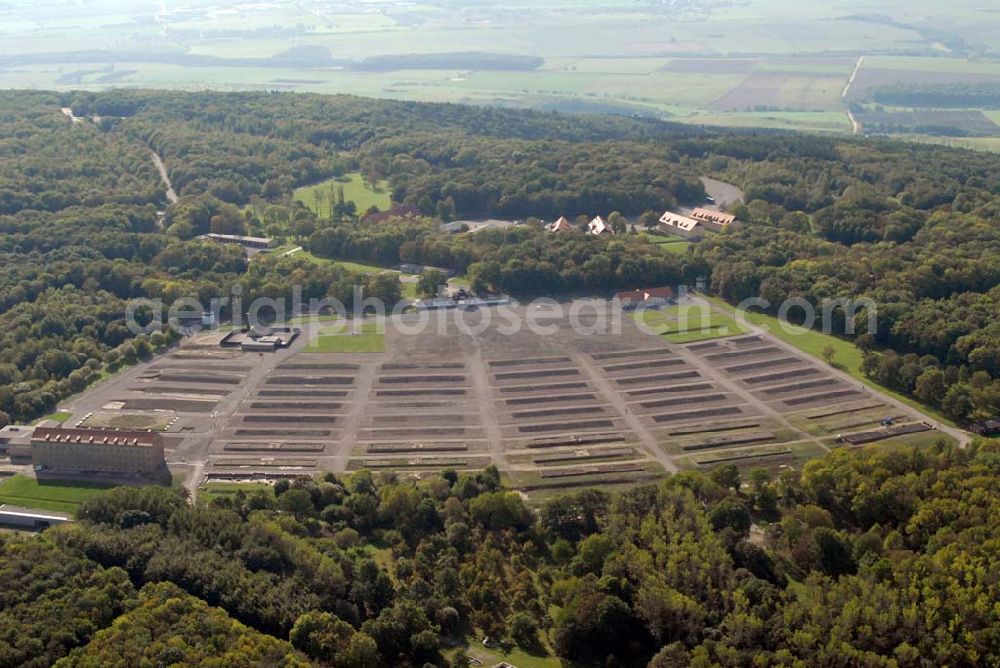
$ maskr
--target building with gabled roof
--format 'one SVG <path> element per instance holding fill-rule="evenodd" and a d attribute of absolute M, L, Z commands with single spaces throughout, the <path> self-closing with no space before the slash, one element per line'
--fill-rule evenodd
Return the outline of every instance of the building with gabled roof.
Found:
<path fill-rule="evenodd" d="M 158 432 L 129 430 L 37 427 L 31 436 L 31 455 L 33 465 L 40 470 L 121 474 L 147 474 L 156 472 L 165 466 L 164 451 L 161 436 Z"/>
<path fill-rule="evenodd" d="M 659 220 L 662 231 L 687 238 L 699 237 L 702 236 L 702 222 L 693 218 L 674 213 L 670 211 L 666 211 Z"/>
<path fill-rule="evenodd" d="M 668 287 L 661 287 L 657 288 L 650 288 L 616 293 L 614 299 L 619 302 L 623 309 L 649 308 L 654 307 L 663 306 L 669 303 L 673 299 L 674 293 L 672 289 Z"/>
<path fill-rule="evenodd" d="M 566 217 L 562 216 L 549 226 L 549 231 L 555 233 L 576 231 L 576 228 Z"/>
<path fill-rule="evenodd" d="M 698 207 L 691 212 L 690 217 L 698 221 L 708 229 L 715 231 L 720 232 L 732 225 L 737 220 L 734 215 L 714 210 Z"/>
<path fill-rule="evenodd" d="M 588 233 L 596 236 L 600 236 L 605 234 L 614 235 L 614 232 L 609 223 L 602 216 L 596 216 L 588 225 Z"/>

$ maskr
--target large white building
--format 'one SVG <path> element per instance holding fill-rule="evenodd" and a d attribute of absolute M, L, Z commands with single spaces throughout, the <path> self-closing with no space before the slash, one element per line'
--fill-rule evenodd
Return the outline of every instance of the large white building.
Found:
<path fill-rule="evenodd" d="M 661 226 L 660 229 L 665 232 L 687 238 L 693 238 L 703 236 L 702 222 L 698 220 L 668 211 L 666 211 L 659 220 Z"/>
<path fill-rule="evenodd" d="M 105 429 L 78 429 L 37 427 L 31 438 L 31 455 L 33 465 L 43 470 L 83 473 L 104 473 L 130 475 L 154 473 L 165 466 L 163 445 L 160 433 L 145 431 L 125 431 Z"/>
<path fill-rule="evenodd" d="M 700 222 L 706 228 L 713 231 L 720 232 L 724 230 L 737 221 L 734 215 L 714 210 L 698 207 L 691 212 L 690 217 Z"/>

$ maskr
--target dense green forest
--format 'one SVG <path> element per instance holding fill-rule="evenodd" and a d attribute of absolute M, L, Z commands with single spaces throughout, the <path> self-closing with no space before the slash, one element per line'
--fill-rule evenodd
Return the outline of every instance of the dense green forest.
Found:
<path fill-rule="evenodd" d="M 208 246 L 195 239 L 205 232 L 266 234 L 304 245 L 317 256 L 394 265 L 405 260 L 467 272 L 477 288 L 525 295 L 599 293 L 642 284 L 687 282 L 706 275 L 714 292 L 733 302 L 759 293 L 776 305 L 785 299 L 872 298 L 878 306 L 878 330 L 868 333 L 863 312 L 851 337 L 870 354 L 865 367 L 880 382 L 938 407 L 959 421 L 998 413 L 1000 355 L 997 292 L 1000 275 L 1000 170 L 995 156 L 946 148 L 844 138 L 697 129 L 647 119 L 588 116 L 307 95 L 256 93 L 115 91 L 106 93 L 10 93 L 0 103 L 0 154 L 9 168 L 0 173 L 0 247 L 6 269 L 0 283 L 0 410 L 19 420 L 35 417 L 133 352 L 114 315 L 128 297 L 208 296 L 238 281 L 252 294 L 288 294 L 292 280 L 308 280 L 310 296 L 343 296 L 353 277 L 331 265 L 260 258 L 247 266 L 237 252 Z M 665 208 L 704 201 L 703 175 L 738 184 L 746 193 L 746 203 L 733 210 L 746 224 L 677 256 L 628 233 L 609 239 L 544 235 L 537 219 L 618 214 L 649 220 Z M 291 199 L 293 188 L 358 171 L 368 183 L 388 180 L 395 203 L 418 215 L 372 218 L 332 195 L 328 215 L 319 217 Z M 530 223 L 509 232 L 449 235 L 436 222 L 477 215 L 523 218 Z M 181 201 L 167 208 L 149 151 L 162 155 Z M 58 111 L 63 105 L 100 121 L 73 124 Z M 169 342 L 165 334 L 147 342 L 152 348 Z"/>
<path fill-rule="evenodd" d="M 0 535 L 0 666 L 185 664 L 270 666 L 316 664 L 348 667 L 468 665 L 464 644 L 485 636 L 539 655 L 552 652 L 572 665 L 733 666 L 764 665 L 962 666 L 993 665 L 1000 660 L 1000 591 L 995 568 L 1000 539 L 1000 453 L 995 442 L 980 441 L 963 450 L 948 446 L 838 451 L 772 481 L 765 470 L 750 471 L 744 479 L 733 465 L 706 474 L 689 472 L 611 496 L 596 489 L 555 497 L 534 510 L 502 486 L 495 468 L 474 475 L 450 472 L 418 482 L 367 473 L 279 482 L 271 491 L 237 492 L 191 506 L 180 489 L 117 487 L 83 506 L 80 522 L 49 530 L 41 536 Z"/>
<path fill-rule="evenodd" d="M 996 156 L 898 143 L 686 128 L 644 119 L 591 117 L 305 95 L 121 92 L 97 94 L 7 93 L 0 102 L 0 421 L 33 419 L 95 380 L 174 342 L 167 330 L 136 336 L 123 325 L 125 302 L 132 298 L 214 297 L 239 284 L 246 298 L 288 296 L 295 284 L 309 297 L 334 296 L 350 304 L 354 283 L 394 300 L 399 286 L 349 272 L 323 258 L 432 264 L 465 272 L 475 288 L 525 295 L 589 293 L 708 277 L 713 292 L 733 302 L 759 294 L 776 305 L 785 299 L 870 298 L 878 305 L 878 330 L 867 331 L 865 312 L 855 314 L 852 338 L 865 352 L 865 373 L 960 420 L 1000 414 L 1000 165 Z M 708 474 L 686 472 L 612 496 L 593 489 L 556 497 L 534 508 L 503 486 L 498 471 L 442 474 L 417 482 L 367 473 L 280 482 L 270 491 L 239 492 L 191 504 L 180 489 L 119 487 L 86 502 L 76 523 L 33 536 L 0 533 L 0 666 L 97 665 L 466 665 L 464 645 L 484 636 L 537 654 L 552 653 L 570 665 L 737 666 L 774 665 L 967 666 L 1000 664 L 997 577 L 1000 452 L 995 441 L 979 441 L 962 450 L 943 443 L 920 449 L 839 450 L 778 477 L 725 465 Z M 603 238 L 545 234 L 538 218 L 621 214 L 647 220 L 662 209 L 704 199 L 700 175 L 739 184 L 748 200 L 733 210 L 745 224 L 675 255 L 635 233 Z M 390 183 L 400 214 L 369 218 L 345 202 L 331 202 L 328 216 L 317 216 L 291 198 L 294 187 L 353 172 Z M 248 262 L 240 251 L 196 238 L 209 232 L 266 234 L 305 246 L 319 259 L 263 254 Z M 481 214 L 526 218 L 523 226 L 464 235 L 444 233 L 438 220 Z M 181 201 L 167 207 L 150 151 L 162 154 Z M 73 124 L 60 111 L 102 118 Z"/>

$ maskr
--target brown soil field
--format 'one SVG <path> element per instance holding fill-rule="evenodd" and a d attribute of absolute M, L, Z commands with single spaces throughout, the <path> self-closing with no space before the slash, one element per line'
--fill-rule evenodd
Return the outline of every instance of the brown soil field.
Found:
<path fill-rule="evenodd" d="M 848 389 L 823 393 L 807 396 L 797 397 L 783 400 L 783 403 L 791 407 L 820 402 L 829 402 L 835 399 L 845 399 L 849 398 L 856 399 L 864 396 L 860 391 Z"/>
<path fill-rule="evenodd" d="M 210 400 L 206 401 L 201 400 L 168 398 L 156 399 L 135 398 L 124 400 L 124 408 L 128 410 L 166 410 L 178 412 L 203 413 L 210 413 L 219 402 Z"/>
<path fill-rule="evenodd" d="M 626 395 L 631 398 L 654 396 L 665 394 L 685 392 L 694 392 L 713 389 L 714 385 L 710 383 L 693 383 L 689 384 L 683 384 L 649 388 L 638 390 L 626 391 Z"/>
<path fill-rule="evenodd" d="M 750 74 L 759 61 L 754 59 L 710 59 L 684 58 L 672 60 L 661 67 L 657 71 L 680 73 L 707 74 Z"/>
<path fill-rule="evenodd" d="M 776 358 L 738 364 L 730 366 L 723 366 L 720 370 L 728 374 L 736 376 L 756 371 L 768 370 L 779 367 L 802 363 L 801 359 L 794 357 L 776 357 Z"/>
<path fill-rule="evenodd" d="M 535 433 L 557 431 L 565 431 L 570 432 L 589 429 L 606 429 L 614 426 L 613 420 L 585 420 L 569 423 L 561 422 L 527 425 L 519 425 L 517 428 L 520 433 Z"/>
<path fill-rule="evenodd" d="M 518 358 L 506 360 L 494 360 L 489 362 L 490 367 L 501 367 L 555 364 L 566 364 L 571 363 L 571 358 L 563 356 L 561 357 L 525 358 Z"/>
<path fill-rule="evenodd" d="M 710 409 L 701 409 L 676 413 L 657 415 L 653 415 L 652 418 L 656 423 L 663 423 L 674 422 L 704 418 L 711 418 L 742 414 L 743 410 L 739 407 L 729 406 Z"/>
<path fill-rule="evenodd" d="M 822 372 L 816 367 L 807 367 L 799 369 L 792 369 L 787 371 L 741 378 L 740 381 L 750 385 L 755 385 L 792 379 L 817 375 Z"/>

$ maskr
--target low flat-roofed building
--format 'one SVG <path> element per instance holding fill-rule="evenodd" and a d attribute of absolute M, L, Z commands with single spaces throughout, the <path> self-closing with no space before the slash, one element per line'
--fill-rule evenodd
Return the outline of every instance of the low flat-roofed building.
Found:
<path fill-rule="evenodd" d="M 673 234 L 687 238 L 701 237 L 703 230 L 701 221 L 674 213 L 670 211 L 666 211 L 659 220 L 661 227 L 660 229 L 668 233 Z"/>
<path fill-rule="evenodd" d="M 78 429 L 37 427 L 31 437 L 31 451 L 32 463 L 41 470 L 119 474 L 151 474 L 165 466 L 162 438 L 158 432 L 102 429 Z"/>
<path fill-rule="evenodd" d="M 989 436 L 1000 435 L 1000 418 L 977 421 L 969 425 L 969 430 L 981 436 Z"/>
<path fill-rule="evenodd" d="M 719 232 L 727 228 L 735 222 L 736 218 L 734 215 L 709 209 L 698 207 L 693 210 L 690 215 L 691 218 L 697 220 L 708 229 Z"/>
<path fill-rule="evenodd" d="M 62 513 L 25 508 L 0 503 L 0 524 L 17 528 L 34 529 L 42 529 L 73 521 L 70 517 Z"/>
<path fill-rule="evenodd" d="M 277 246 L 276 240 L 270 238 L 223 234 L 210 233 L 203 236 L 206 239 L 220 243 L 237 244 L 247 249 L 264 250 Z"/>
<path fill-rule="evenodd" d="M 242 352 L 275 352 L 278 348 L 281 342 L 280 338 L 272 336 L 266 336 L 255 339 L 251 339 L 244 341 L 241 345 Z"/>
<path fill-rule="evenodd" d="M 30 444 L 31 436 L 35 429 L 33 426 L 24 426 L 8 425 L 0 430 L 0 455 L 7 455 L 13 459 L 20 458 L 30 458 Z"/>

